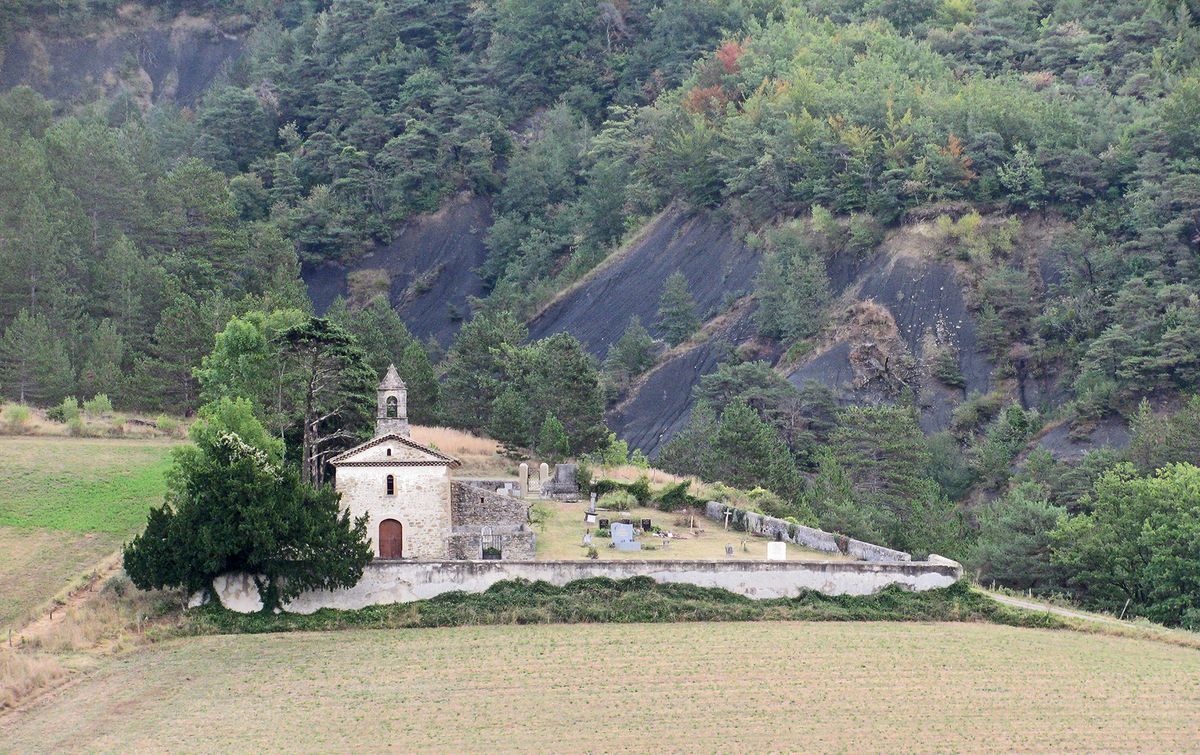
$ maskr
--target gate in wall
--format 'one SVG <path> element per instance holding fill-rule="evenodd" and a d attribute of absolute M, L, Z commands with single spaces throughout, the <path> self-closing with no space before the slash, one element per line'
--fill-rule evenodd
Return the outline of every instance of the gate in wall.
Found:
<path fill-rule="evenodd" d="M 486 560 L 502 560 L 502 535 L 497 534 L 493 534 L 491 527 L 485 526 L 481 530 L 481 559 Z"/>

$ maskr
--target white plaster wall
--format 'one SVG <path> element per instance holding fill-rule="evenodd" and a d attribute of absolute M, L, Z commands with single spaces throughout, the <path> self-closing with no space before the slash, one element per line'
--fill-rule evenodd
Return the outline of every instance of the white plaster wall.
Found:
<path fill-rule="evenodd" d="M 342 495 L 341 504 L 355 519 L 365 513 L 369 515 L 368 534 L 377 557 L 379 553 L 377 540 L 380 521 L 391 518 L 398 520 L 403 528 L 403 557 L 420 559 L 442 559 L 448 557 L 448 539 L 451 533 L 450 469 L 446 466 L 339 466 L 336 473 L 336 488 Z M 386 491 L 386 479 L 389 474 L 395 477 L 395 495 L 388 496 Z"/>
<path fill-rule="evenodd" d="M 803 590 L 814 590 L 831 595 L 868 595 L 895 583 L 914 592 L 951 586 L 963 575 L 960 563 L 940 558 L 926 562 L 728 561 L 625 560 L 619 561 L 480 561 L 378 562 L 368 566 L 360 583 L 349 590 L 309 592 L 288 603 L 286 611 L 309 614 L 321 608 L 354 609 L 370 606 L 425 599 L 454 590 L 480 592 L 499 581 L 518 578 L 534 581 L 541 580 L 560 586 L 575 580 L 596 577 L 619 579 L 645 575 L 661 583 L 682 583 L 721 588 L 756 599 L 794 597 Z"/>

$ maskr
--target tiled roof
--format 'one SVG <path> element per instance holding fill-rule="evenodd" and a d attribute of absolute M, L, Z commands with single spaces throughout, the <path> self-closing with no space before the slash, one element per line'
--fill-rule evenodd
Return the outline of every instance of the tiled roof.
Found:
<path fill-rule="evenodd" d="M 454 468 L 460 467 L 461 463 L 456 459 L 440 452 L 417 443 L 406 437 L 396 433 L 387 433 L 348 450 L 333 458 L 330 463 L 335 466 L 437 466 L 444 465 Z M 362 451 L 375 447 L 387 441 L 393 441 L 430 455 L 435 458 L 429 460 L 391 459 L 371 461 L 351 461 L 350 457 Z"/>

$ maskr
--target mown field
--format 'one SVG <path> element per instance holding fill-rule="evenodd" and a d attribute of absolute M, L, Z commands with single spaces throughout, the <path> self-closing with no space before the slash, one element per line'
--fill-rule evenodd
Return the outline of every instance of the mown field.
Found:
<path fill-rule="evenodd" d="M 65 438 L 61 437 L 0 437 L 0 627 L 19 620 L 112 552 L 143 525 L 148 508 L 162 500 L 172 441 Z"/>
<path fill-rule="evenodd" d="M 32 707 L 0 719 L 0 741 L 13 751 L 102 750 L 335 751 L 381 749 L 412 751 L 674 751 L 819 750 L 823 751 L 1186 750 L 1200 743 L 1200 652 L 1167 644 L 1070 632 L 974 624 L 829 623 L 773 622 L 660 625 L 552 625 L 215 636 L 177 640 L 106 661 L 99 671 L 38 701 Z"/>

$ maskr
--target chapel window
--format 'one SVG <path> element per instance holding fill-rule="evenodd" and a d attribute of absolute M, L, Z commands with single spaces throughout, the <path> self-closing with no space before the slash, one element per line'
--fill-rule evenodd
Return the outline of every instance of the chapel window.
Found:
<path fill-rule="evenodd" d="M 390 496 L 395 494 L 395 481 L 393 475 L 388 475 L 386 479 L 386 494 Z"/>

